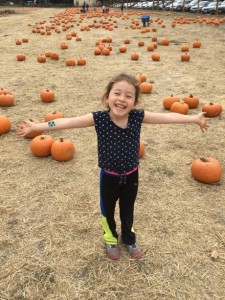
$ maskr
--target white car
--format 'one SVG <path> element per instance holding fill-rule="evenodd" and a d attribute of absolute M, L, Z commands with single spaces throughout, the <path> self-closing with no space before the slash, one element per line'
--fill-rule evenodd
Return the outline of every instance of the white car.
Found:
<path fill-rule="evenodd" d="M 199 7 L 198 4 L 195 5 L 190 8 L 190 12 L 197 12 L 199 8 L 199 11 L 204 7 L 208 5 L 210 2 L 208 1 L 203 1 L 199 2 Z"/>
<path fill-rule="evenodd" d="M 216 9 L 216 2 L 212 2 L 210 3 L 206 6 L 204 7 L 199 11 L 202 11 L 200 12 L 204 14 L 211 13 L 215 13 Z M 219 4 L 220 6 L 220 1 Z"/>

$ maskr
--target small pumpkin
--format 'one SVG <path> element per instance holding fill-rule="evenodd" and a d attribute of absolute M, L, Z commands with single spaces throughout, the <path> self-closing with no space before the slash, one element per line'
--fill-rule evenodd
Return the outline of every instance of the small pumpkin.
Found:
<path fill-rule="evenodd" d="M 46 61 L 46 56 L 44 55 L 41 55 L 37 56 L 37 62 L 41 63 L 45 63 Z"/>
<path fill-rule="evenodd" d="M 47 89 L 46 90 L 42 90 L 40 93 L 40 98 L 42 102 L 47 103 L 53 102 L 55 99 L 55 95 L 54 91 Z"/>
<path fill-rule="evenodd" d="M 105 46 L 102 50 L 102 54 L 106 56 L 109 56 L 110 54 L 110 50 L 106 47 Z"/>
<path fill-rule="evenodd" d="M 2 93 L 4 94 L 0 94 L 0 106 L 3 107 L 9 107 L 14 105 L 14 98 L 12 94 Z"/>
<path fill-rule="evenodd" d="M 149 44 L 147 47 L 147 51 L 154 51 L 155 49 L 155 48 L 154 44 Z"/>
<path fill-rule="evenodd" d="M 184 61 L 182 62 L 186 61 L 186 62 L 190 61 L 190 54 L 186 52 L 184 53 L 182 53 L 181 56 L 181 61 Z"/>
<path fill-rule="evenodd" d="M 188 113 L 189 109 L 188 103 L 187 105 L 185 102 L 181 101 L 179 102 L 175 102 L 171 105 L 170 110 L 172 112 L 178 113 L 186 115 Z"/>
<path fill-rule="evenodd" d="M 129 38 L 125 38 L 127 39 L 124 39 L 124 44 L 130 44 L 131 40 Z"/>
<path fill-rule="evenodd" d="M 184 52 L 188 52 L 189 50 L 189 46 L 185 44 L 181 46 L 181 51 Z"/>
<path fill-rule="evenodd" d="M 202 106 L 202 112 L 205 112 L 205 116 L 208 117 L 215 117 L 219 116 L 222 112 L 223 108 L 221 104 L 219 103 L 215 103 L 209 102 L 211 103 L 205 104 Z"/>
<path fill-rule="evenodd" d="M 74 144 L 69 140 L 64 140 L 61 136 L 60 139 L 58 141 L 54 141 L 51 147 L 51 154 L 53 158 L 54 159 L 58 161 L 66 161 L 70 160 L 74 156 L 75 150 Z"/>
<path fill-rule="evenodd" d="M 81 57 L 77 60 L 77 64 L 81 66 L 86 65 L 86 59 Z"/>
<path fill-rule="evenodd" d="M 71 59 L 69 58 L 67 59 L 66 60 L 66 66 L 75 66 L 76 64 L 75 59 Z"/>
<path fill-rule="evenodd" d="M 6 116 L 2 115 L 0 115 L 0 136 L 4 134 L 9 132 L 11 128 L 11 122 Z"/>
<path fill-rule="evenodd" d="M 46 122 L 56 119 L 60 118 L 64 118 L 64 114 L 60 112 L 56 111 L 52 111 L 54 112 L 50 112 L 44 117 L 45 121 Z"/>
<path fill-rule="evenodd" d="M 24 53 L 20 53 L 18 54 L 17 55 L 17 61 L 23 61 L 27 58 L 26 57 Z"/>
<path fill-rule="evenodd" d="M 189 96 L 185 96 L 183 99 L 184 102 L 188 104 L 189 108 L 197 108 L 199 104 L 199 98 L 197 96 L 193 96 L 191 93 Z"/>
<path fill-rule="evenodd" d="M 152 60 L 155 61 L 160 61 L 160 54 L 158 53 L 153 53 L 151 56 Z"/>
<path fill-rule="evenodd" d="M 147 80 L 147 75 L 142 73 L 138 73 L 140 74 L 137 74 L 135 78 L 136 78 L 136 80 L 140 83 L 148 81 Z"/>
<path fill-rule="evenodd" d="M 193 43 L 193 48 L 200 48 L 201 46 L 201 40 L 200 42 L 197 38 Z"/>
<path fill-rule="evenodd" d="M 170 41 L 168 38 L 163 38 L 162 41 L 162 45 L 167 46 L 169 45 Z"/>
<path fill-rule="evenodd" d="M 139 58 L 139 54 L 135 52 L 131 53 L 131 60 L 133 60 L 137 61 Z"/>
<path fill-rule="evenodd" d="M 172 96 L 165 97 L 163 100 L 163 105 L 165 109 L 170 110 L 171 106 L 174 102 L 180 102 L 180 98 L 177 96 L 173 96 L 173 94 L 170 95 Z"/>
<path fill-rule="evenodd" d="M 97 46 L 94 50 L 94 54 L 97 55 L 101 55 L 101 49 L 98 47 Z"/>
<path fill-rule="evenodd" d="M 35 156 L 40 157 L 47 157 L 51 155 L 51 147 L 54 141 L 53 137 L 49 135 L 39 135 L 32 139 L 30 146 L 31 151 Z"/>
<path fill-rule="evenodd" d="M 119 48 L 119 52 L 121 53 L 125 53 L 127 51 L 127 47 L 123 45 L 122 44 Z"/>
<path fill-rule="evenodd" d="M 218 160 L 215 159 L 211 157 L 204 158 L 206 157 L 202 157 L 198 159 L 197 159 L 192 163 L 191 168 L 191 173 L 192 175 L 197 181 L 208 184 L 215 183 L 219 182 L 221 178 L 222 174 L 222 167 Z"/>
<path fill-rule="evenodd" d="M 141 84 L 140 82 L 139 88 L 140 86 L 140 90 L 142 94 L 150 94 L 152 91 L 153 87 L 151 83 L 147 82 L 142 82 Z"/>
<path fill-rule="evenodd" d="M 12 94 L 11 90 L 2 88 L 0 88 L 0 95 L 3 94 Z"/>

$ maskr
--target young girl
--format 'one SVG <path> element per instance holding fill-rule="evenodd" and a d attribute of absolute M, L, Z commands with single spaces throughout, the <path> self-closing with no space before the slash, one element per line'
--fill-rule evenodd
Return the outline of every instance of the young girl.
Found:
<path fill-rule="evenodd" d="M 117 199 L 119 199 L 120 216 L 121 224 L 121 240 L 128 250 L 131 257 L 137 259 L 141 258 L 142 252 L 137 243 L 133 225 L 134 205 L 138 189 L 138 170 L 139 160 L 138 160 L 140 141 L 140 134 L 142 123 L 151 124 L 175 124 L 194 123 L 200 126 L 201 131 L 208 130 L 208 119 L 204 117 L 204 113 L 200 113 L 196 115 L 185 115 L 174 113 L 154 113 L 135 108 L 139 101 L 140 94 L 139 85 L 135 77 L 122 73 L 112 79 L 107 86 L 103 98 L 103 102 L 106 106 L 107 110 L 93 112 L 79 117 L 63 118 L 48 122 L 36 124 L 34 122 L 24 121 L 18 125 L 17 132 L 21 137 L 33 131 L 56 130 L 74 128 L 82 128 L 94 126 L 97 134 L 98 146 L 98 164 L 100 168 L 100 197 L 101 217 L 107 256 L 114 261 L 120 259 L 120 251 L 118 245 L 118 235 L 114 216 Z"/>

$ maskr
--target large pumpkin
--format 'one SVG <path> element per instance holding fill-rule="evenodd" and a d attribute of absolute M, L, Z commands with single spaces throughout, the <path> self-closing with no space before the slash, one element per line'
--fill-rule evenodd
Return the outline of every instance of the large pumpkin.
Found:
<path fill-rule="evenodd" d="M 170 111 L 173 112 L 182 114 L 186 115 L 187 114 L 189 110 L 189 106 L 186 103 L 182 102 L 174 102 L 171 106 Z"/>
<path fill-rule="evenodd" d="M 207 104 L 204 104 L 202 108 L 202 112 L 205 112 L 205 116 L 208 117 L 216 117 L 220 115 L 223 109 L 221 104 L 217 103 L 213 103 L 211 102 Z"/>
<path fill-rule="evenodd" d="M 139 83 L 141 84 L 139 85 L 141 93 L 146 94 L 150 94 L 152 92 L 152 88 L 153 88 L 152 84 L 148 82 L 141 82 L 143 83 Z"/>
<path fill-rule="evenodd" d="M 193 96 L 191 93 L 189 96 L 185 96 L 183 99 L 184 102 L 188 104 L 189 108 L 197 108 L 199 104 L 199 98 L 197 96 Z"/>
<path fill-rule="evenodd" d="M 30 144 L 30 148 L 32 153 L 36 156 L 41 157 L 46 157 L 51 155 L 51 147 L 54 141 L 53 137 L 52 137 L 49 135 L 41 135 L 37 136 L 33 139 L 32 140 Z"/>
<path fill-rule="evenodd" d="M 222 167 L 220 163 L 215 159 L 211 157 L 202 157 L 198 159 L 197 159 L 192 163 L 191 168 L 191 172 L 193 177 L 200 182 L 209 184 L 211 183 L 215 183 L 220 181 L 222 174 Z"/>
<path fill-rule="evenodd" d="M 56 141 L 52 144 L 51 149 L 52 158 L 58 161 L 66 161 L 71 160 L 75 152 L 75 148 L 73 144 L 70 140 L 64 140 L 61 136 L 59 140 L 60 141 Z"/>
<path fill-rule="evenodd" d="M 5 116 L 4 115 L 0 115 L 0 135 L 2 135 L 10 131 L 11 127 L 11 123 L 9 119 Z"/>

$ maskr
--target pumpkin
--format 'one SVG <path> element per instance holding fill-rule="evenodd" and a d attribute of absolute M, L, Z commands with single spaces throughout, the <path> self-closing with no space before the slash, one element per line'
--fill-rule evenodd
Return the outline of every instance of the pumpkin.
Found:
<path fill-rule="evenodd" d="M 171 105 L 170 110 L 172 112 L 178 113 L 186 115 L 188 113 L 189 109 L 188 103 L 187 105 L 185 102 L 181 101 L 179 102 L 175 102 Z"/>
<path fill-rule="evenodd" d="M 66 161 L 71 160 L 75 152 L 75 148 L 73 144 L 70 140 L 64 140 L 61 136 L 59 140 L 60 141 L 54 141 L 51 147 L 51 152 L 53 159 L 57 160 L 58 161 Z"/>
<path fill-rule="evenodd" d="M 142 141 L 140 141 L 139 152 L 139 158 L 143 157 L 145 153 L 145 149 L 144 142 Z"/>
<path fill-rule="evenodd" d="M 52 111 L 54 112 L 50 112 L 44 117 L 45 121 L 46 122 L 59 118 L 64 118 L 64 114 L 60 112 L 56 111 Z"/>
<path fill-rule="evenodd" d="M 121 53 L 125 53 L 127 50 L 126 46 L 122 45 L 119 47 L 119 52 Z"/>
<path fill-rule="evenodd" d="M 174 96 L 172 95 L 168 97 L 165 97 L 163 100 L 163 105 L 165 109 L 170 110 L 171 106 L 174 102 L 180 102 L 180 98 L 178 96 Z"/>
<path fill-rule="evenodd" d="M 208 104 L 204 104 L 202 108 L 202 112 L 205 112 L 205 116 L 208 117 L 216 117 L 220 115 L 223 109 L 221 104 L 217 103 L 213 103 L 211 102 Z"/>
<path fill-rule="evenodd" d="M 124 44 L 130 44 L 130 42 L 131 42 L 129 38 L 125 38 L 127 39 L 124 39 Z"/>
<path fill-rule="evenodd" d="M 42 102 L 47 103 L 53 102 L 55 98 L 55 94 L 54 91 L 47 89 L 46 90 L 42 90 L 40 93 L 40 98 Z"/>
<path fill-rule="evenodd" d="M 204 158 L 206 157 L 202 157 L 198 159 L 197 159 L 192 163 L 191 168 L 191 173 L 194 178 L 198 181 L 203 183 L 207 183 L 207 184 L 219 182 L 221 178 L 222 174 L 222 167 L 218 160 L 215 159 L 211 157 Z"/>
<path fill-rule="evenodd" d="M 66 58 L 66 66 L 75 66 L 76 64 L 75 60 L 73 59 L 68 58 L 67 60 Z"/>
<path fill-rule="evenodd" d="M 59 58 L 59 54 L 58 53 L 53 51 L 52 53 L 51 51 L 50 58 L 54 60 L 58 60 Z"/>
<path fill-rule="evenodd" d="M 44 55 L 41 55 L 37 56 L 37 62 L 41 63 L 45 63 L 46 61 L 46 56 Z"/>
<path fill-rule="evenodd" d="M 0 95 L 3 94 L 12 94 L 11 90 L 2 88 L 0 88 Z"/>
<path fill-rule="evenodd" d="M 140 73 L 138 74 L 137 74 L 135 78 L 136 78 L 136 80 L 140 83 L 148 81 L 147 80 L 147 75 L 145 74 Z"/>
<path fill-rule="evenodd" d="M 31 151 L 35 156 L 40 157 L 46 157 L 51 155 L 51 147 L 54 141 L 53 137 L 52 137 L 48 135 L 39 135 L 32 139 L 31 144 L 30 142 L 30 147 Z"/>
<path fill-rule="evenodd" d="M 201 47 L 201 43 L 198 39 L 194 41 L 193 44 L 193 48 L 200 48 Z"/>
<path fill-rule="evenodd" d="M 20 41 L 22 40 L 16 39 L 16 45 L 21 45 L 22 42 Z"/>
<path fill-rule="evenodd" d="M 27 58 L 26 57 L 24 53 L 20 53 L 18 54 L 17 55 L 17 61 L 23 61 Z"/>
<path fill-rule="evenodd" d="M 12 94 L 2 93 L 4 94 L 0 94 L 0 106 L 3 107 L 9 107 L 14 105 L 14 98 Z"/>
<path fill-rule="evenodd" d="M 29 42 L 28 41 L 28 38 L 24 37 L 23 39 L 22 37 L 22 42 L 25 43 Z"/>
<path fill-rule="evenodd" d="M 155 49 L 155 48 L 154 44 L 149 44 L 147 47 L 147 51 L 154 51 Z"/>
<path fill-rule="evenodd" d="M 135 52 L 131 53 L 131 60 L 133 60 L 137 61 L 139 58 L 139 54 Z"/>
<path fill-rule="evenodd" d="M 168 38 L 163 38 L 162 41 L 162 45 L 167 46 L 168 46 L 170 42 Z"/>
<path fill-rule="evenodd" d="M 36 138 L 34 137 L 38 136 L 42 134 L 42 131 L 33 131 L 29 133 L 24 136 L 24 138 L 31 139 Z M 41 122 L 37 119 L 29 119 L 30 122 L 33 122 L 37 124 L 38 123 L 39 123 Z"/>
<path fill-rule="evenodd" d="M 97 46 L 94 50 L 94 54 L 97 55 L 101 55 L 101 49 L 98 47 Z"/>
<path fill-rule="evenodd" d="M 152 60 L 155 61 L 159 61 L 160 59 L 160 54 L 158 53 L 153 53 L 151 56 Z"/>
<path fill-rule="evenodd" d="M 197 96 L 193 96 L 191 93 L 189 96 L 185 96 L 183 99 L 184 102 L 188 104 L 189 108 L 197 108 L 199 104 L 199 98 Z"/>
<path fill-rule="evenodd" d="M 184 52 L 188 52 L 189 50 L 189 46 L 184 44 L 184 45 L 181 46 L 181 51 Z"/>
<path fill-rule="evenodd" d="M 0 115 L 0 135 L 2 135 L 10 131 L 11 127 L 11 123 L 9 119 L 5 116 L 4 115 Z"/>
<path fill-rule="evenodd" d="M 81 57 L 77 60 L 77 64 L 81 66 L 86 65 L 86 59 L 85 58 L 81 58 Z"/>
<path fill-rule="evenodd" d="M 141 82 L 143 83 L 139 83 L 141 84 L 139 85 L 141 93 L 146 94 L 150 94 L 152 92 L 152 88 L 153 88 L 152 84 L 148 82 Z"/>
<path fill-rule="evenodd" d="M 144 42 L 145 41 L 141 40 L 139 41 L 138 42 L 138 46 L 141 46 L 139 47 L 144 46 Z"/>
<path fill-rule="evenodd" d="M 48 50 L 45 51 L 45 56 L 47 57 L 51 57 L 51 55 L 52 51 Z"/>
<path fill-rule="evenodd" d="M 181 61 L 187 61 L 187 63 L 190 59 L 190 55 L 186 52 L 187 53 L 182 53 L 181 56 Z"/>
<path fill-rule="evenodd" d="M 105 46 L 102 50 L 102 54 L 106 56 L 110 55 L 110 50 L 106 47 Z"/>
<path fill-rule="evenodd" d="M 62 50 L 68 49 L 68 44 L 65 42 L 61 42 L 60 46 Z"/>

